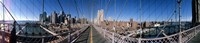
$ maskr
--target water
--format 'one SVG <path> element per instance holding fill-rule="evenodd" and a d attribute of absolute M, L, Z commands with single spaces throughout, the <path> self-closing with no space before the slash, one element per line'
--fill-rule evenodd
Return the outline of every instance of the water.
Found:
<path fill-rule="evenodd" d="M 21 35 L 32 36 L 36 36 L 47 35 L 51 35 L 51 34 L 42 29 L 38 24 L 37 26 L 37 21 L 17 21 L 17 22 L 20 26 L 16 26 L 16 32 L 17 32 L 22 29 L 20 29 L 21 26 L 21 28 L 25 27 L 20 33 L 18 34 Z M 10 24 L 13 24 L 14 21 L 6 21 L 3 23 Z M 9 25 L 9 28 L 8 29 L 12 30 L 13 26 L 11 25 Z M 28 23 L 31 25 L 27 25 L 26 27 L 25 26 L 24 24 Z M 0 21 L 0 23 L 2 23 L 4 22 Z"/>
<path fill-rule="evenodd" d="M 26 29 L 22 29 L 24 30 L 20 32 L 20 36 L 21 35 L 34 36 L 36 36 L 47 35 L 45 36 L 52 35 L 50 34 L 44 30 L 40 27 L 38 26 L 40 25 L 36 25 L 32 26 L 29 25 L 24 28 Z"/>
<path fill-rule="evenodd" d="M 179 29 L 179 23 L 178 22 L 173 22 L 172 24 L 168 25 L 165 28 L 163 28 L 164 26 L 161 26 L 161 27 L 152 27 L 152 28 L 147 28 L 147 29 L 154 29 L 150 31 L 150 30 L 148 32 L 143 33 L 143 36 L 144 38 L 156 38 L 156 37 L 164 37 L 164 35 L 162 34 L 161 30 L 164 30 L 164 32 L 166 35 L 171 35 L 176 33 L 179 32 L 180 29 Z M 192 26 L 190 22 L 182 22 L 181 24 L 183 25 L 181 25 L 182 26 L 182 30 L 186 30 L 189 29 Z M 159 33 L 160 33 L 160 34 Z M 158 35 L 159 34 L 159 35 Z"/>

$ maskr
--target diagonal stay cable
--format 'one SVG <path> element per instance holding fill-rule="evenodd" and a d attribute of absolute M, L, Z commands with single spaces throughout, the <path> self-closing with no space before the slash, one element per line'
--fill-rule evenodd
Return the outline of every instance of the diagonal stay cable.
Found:
<path fill-rule="evenodd" d="M 78 19 L 80 17 L 80 13 L 78 9 L 78 5 L 76 1 L 77 0 L 74 0 L 75 5 L 78 16 Z"/>
<path fill-rule="evenodd" d="M 176 10 L 174 10 L 170 17 L 168 18 L 167 22 L 169 22 L 171 18 L 175 15 L 176 12 Z M 162 29 L 159 29 L 161 30 L 164 29 L 166 27 L 166 25 Z M 161 34 L 158 34 L 157 37 Z M 175 8 L 176 9 L 176 8 Z"/>
<path fill-rule="evenodd" d="M 159 19 L 154 20 L 156 21 L 160 19 L 159 18 L 160 16 L 164 14 L 165 11 L 168 11 L 166 10 L 162 11 L 161 14 L 156 17 L 157 18 Z M 169 3 L 171 2 L 168 2 L 167 5 L 166 4 L 165 8 L 170 8 L 169 5 L 171 4 L 168 4 Z"/>
<path fill-rule="evenodd" d="M 120 12 L 116 20 L 118 20 L 118 19 L 122 13 L 123 10 L 127 4 L 128 0 L 126 0 L 124 5 L 123 8 L 121 8 Z"/>
<path fill-rule="evenodd" d="M 108 14 L 107 15 L 109 8 L 109 4 L 112 2 L 109 2 L 112 0 L 109 0 L 109 1 L 106 5 L 106 11 L 105 15 L 107 16 Z M 105 18 L 106 18 L 106 17 L 105 16 Z"/>
<path fill-rule="evenodd" d="M 143 20 L 147 21 L 145 20 L 150 19 L 150 16 L 152 16 L 151 13 L 152 15 L 154 11 L 157 11 L 155 10 L 162 7 L 160 6 L 157 7 L 150 13 L 149 14 L 146 18 L 146 19 Z M 162 1 L 160 5 L 164 4 L 162 3 Z M 166 0 L 164 0 L 164 1 L 165 1 Z M 153 3 L 154 3 L 154 2 L 153 1 Z M 155 3 L 156 3 L 156 2 L 155 1 Z"/>
<path fill-rule="evenodd" d="M 3 4 L 0 0 L 0 2 L 9 14 L 15 22 L 16 20 L 13 15 L 12 15 L 8 9 L 4 4 L 4 2 Z M 18 24 L 17 21 L 16 23 Z"/>
<path fill-rule="evenodd" d="M 4 4 L 4 2 L 3 4 L 0 0 L 0 2 L 9 14 L 15 22 L 16 20 L 14 17 L 7 8 Z"/>
<path fill-rule="evenodd" d="M 60 2 L 60 0 L 57 0 L 60 7 L 62 11 L 64 11 L 63 7 Z"/>
<path fill-rule="evenodd" d="M 27 4 L 24 3 L 26 2 L 22 2 L 25 6 L 32 14 L 33 16 L 34 11 L 32 11 L 30 7 L 29 8 Z M 39 19 L 35 16 L 32 17 L 36 17 L 34 18 Z"/>
<path fill-rule="evenodd" d="M 16 9 L 17 7 L 21 13 L 19 14 L 24 13 L 22 14 L 26 19 L 30 19 L 28 18 L 23 14 L 25 14 L 21 9 L 21 4 L 19 5 L 18 6 L 16 2 L 13 2 L 16 7 L 17 5 Z M 21 2 L 21 0 L 20 0 L 20 4 Z M 11 9 L 11 11 L 12 11 L 12 10 Z"/>
<path fill-rule="evenodd" d="M 149 7 L 153 5 L 144 4 L 143 6 L 150 6 L 148 7 L 143 9 L 149 9 L 151 8 Z M 156 3 L 156 0 L 154 0 L 154 1 L 150 3 L 149 1 L 149 4 L 153 4 Z M 147 10 L 144 10 L 142 14 L 144 14 L 148 12 Z M 153 10 L 152 12 L 154 12 Z M 137 12 L 138 12 L 138 11 L 137 10 Z"/>

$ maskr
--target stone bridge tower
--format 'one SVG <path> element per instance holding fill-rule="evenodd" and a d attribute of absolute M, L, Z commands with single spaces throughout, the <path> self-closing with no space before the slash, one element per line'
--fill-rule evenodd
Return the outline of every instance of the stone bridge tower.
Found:
<path fill-rule="evenodd" d="M 200 8 L 200 0 L 192 0 L 192 22 L 193 26 L 199 25 L 200 23 L 200 12 L 199 14 L 200 10 L 199 12 Z"/>

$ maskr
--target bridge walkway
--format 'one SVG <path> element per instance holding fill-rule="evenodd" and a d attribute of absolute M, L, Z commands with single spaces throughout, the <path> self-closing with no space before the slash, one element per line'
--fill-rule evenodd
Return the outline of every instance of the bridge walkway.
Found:
<path fill-rule="evenodd" d="M 188 43 L 199 43 L 200 41 L 200 31 L 198 34 L 191 39 Z"/>
<path fill-rule="evenodd" d="M 74 43 L 108 43 L 108 40 L 107 40 L 99 33 L 98 32 L 95 28 L 94 30 L 94 27 L 91 27 L 89 28 L 84 32 L 80 35 Z"/>
<path fill-rule="evenodd" d="M 59 34 L 57 34 L 51 31 L 40 25 L 40 27 L 51 34 L 55 36 Z M 62 38 L 61 36 L 57 36 L 57 37 Z"/>

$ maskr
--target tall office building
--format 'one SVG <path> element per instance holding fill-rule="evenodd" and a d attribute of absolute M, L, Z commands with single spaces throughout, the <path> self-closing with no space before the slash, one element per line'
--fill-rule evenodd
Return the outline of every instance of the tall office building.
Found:
<path fill-rule="evenodd" d="M 66 18 L 65 16 L 65 21 L 64 22 L 65 24 L 69 24 L 70 18 L 71 18 L 71 14 L 67 14 Z"/>
<path fill-rule="evenodd" d="M 57 24 L 58 18 L 57 20 L 58 16 L 57 18 L 57 13 L 54 11 L 51 16 L 51 23 L 55 24 L 56 22 Z"/>
<path fill-rule="evenodd" d="M 129 23 L 131 28 L 132 26 L 133 28 L 133 19 L 131 18 Z"/>
<path fill-rule="evenodd" d="M 199 6 L 200 0 L 192 0 L 192 22 L 193 26 L 200 24 L 200 12 L 199 14 L 200 10 L 199 12 L 200 8 L 200 4 Z"/>
<path fill-rule="evenodd" d="M 44 13 L 40 14 L 40 18 L 39 19 L 40 23 L 44 23 L 45 22 L 47 17 L 47 13 L 46 12 L 42 12 Z"/>
<path fill-rule="evenodd" d="M 49 23 L 51 22 L 51 15 L 47 16 L 46 20 L 48 24 Z"/>
<path fill-rule="evenodd" d="M 59 23 L 64 23 L 65 18 L 66 16 L 64 12 L 62 10 L 59 15 L 59 20 L 58 18 Z"/>
<path fill-rule="evenodd" d="M 132 29 L 136 29 L 138 27 L 138 23 L 131 18 L 129 22 L 129 24 Z"/>

